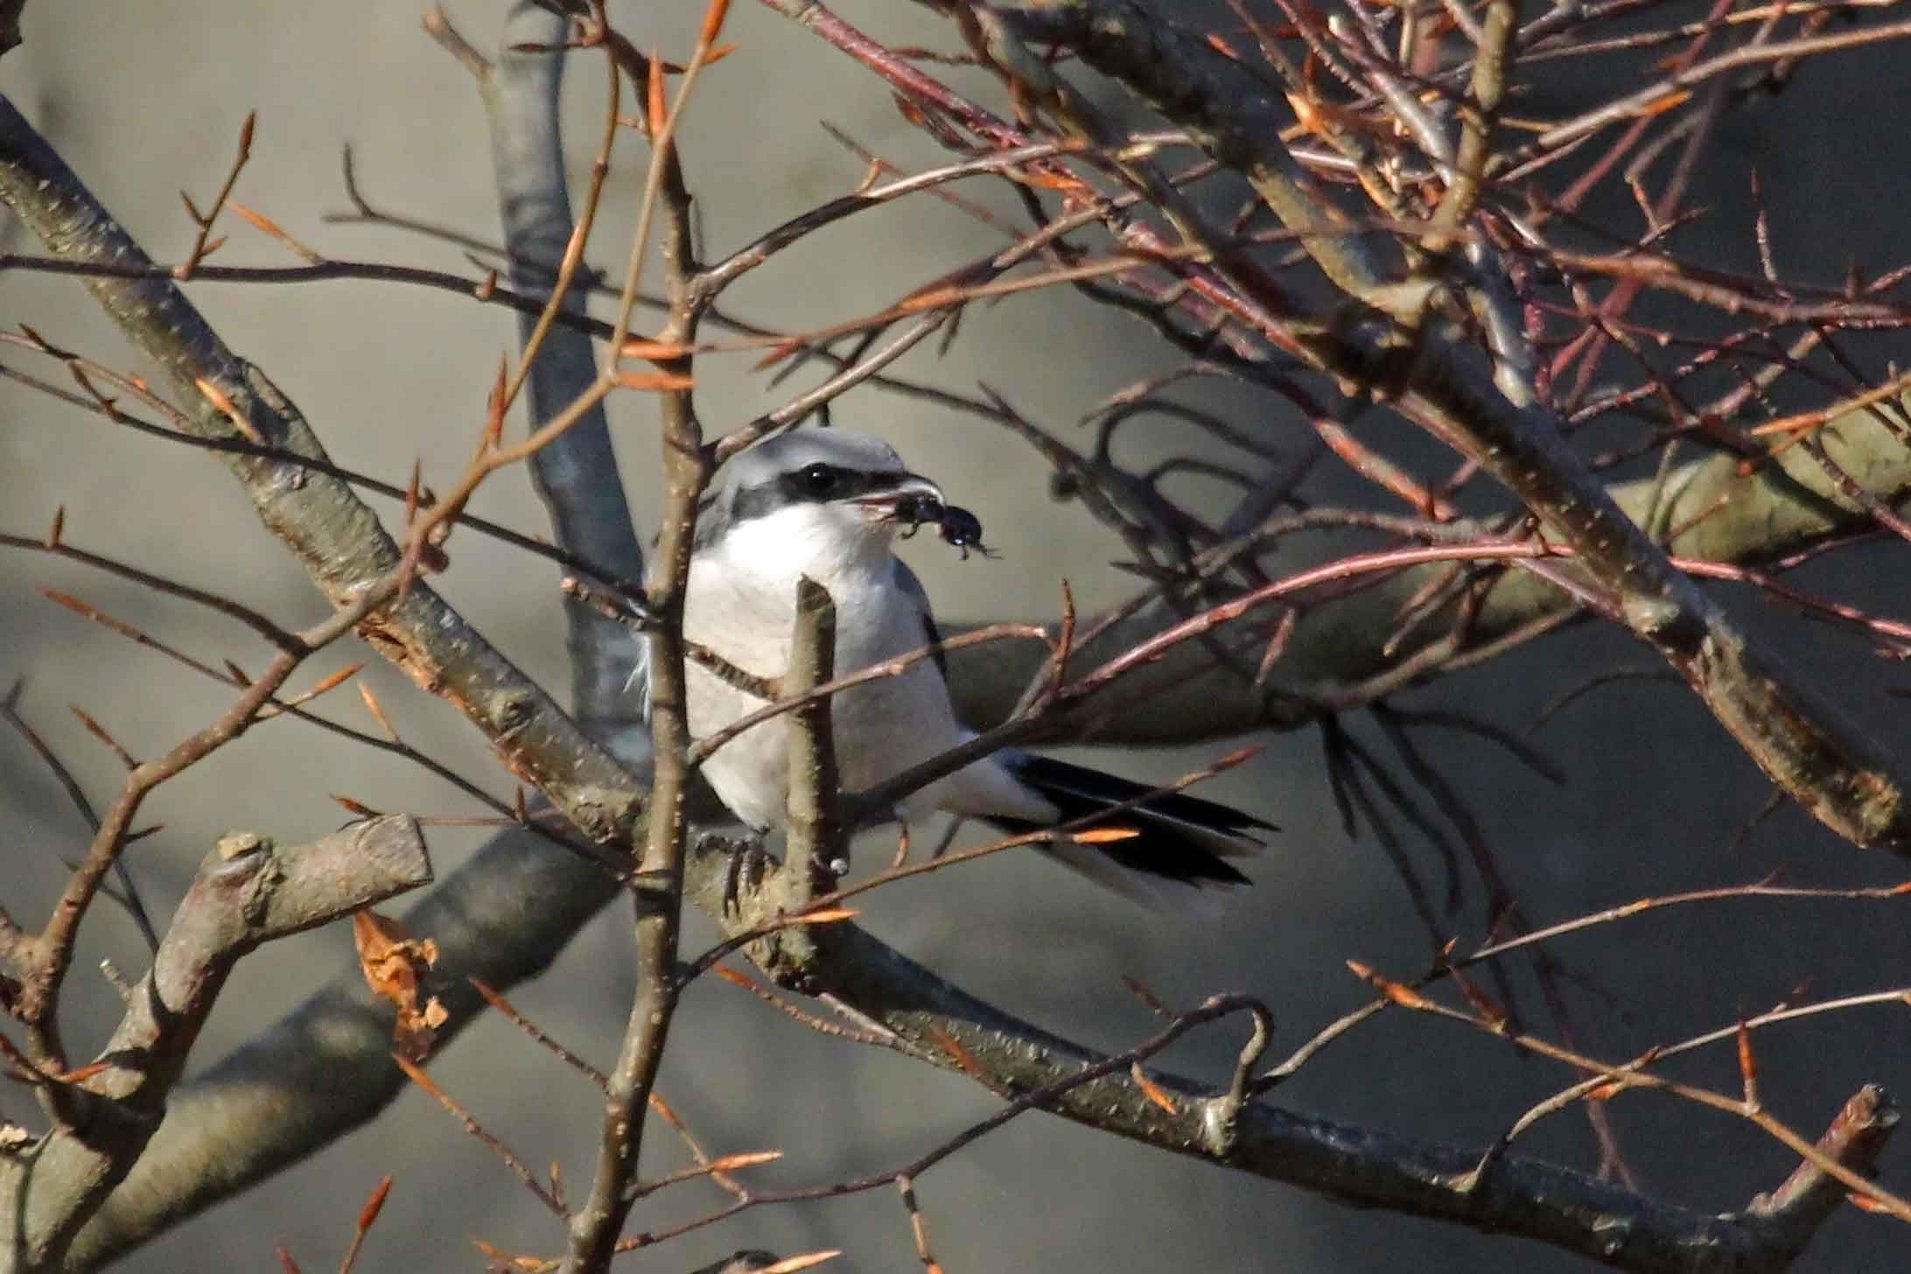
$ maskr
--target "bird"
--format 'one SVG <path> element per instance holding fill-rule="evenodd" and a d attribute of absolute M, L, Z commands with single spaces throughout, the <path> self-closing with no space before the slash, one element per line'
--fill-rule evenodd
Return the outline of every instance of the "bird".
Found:
<path fill-rule="evenodd" d="M 761 680 L 782 677 L 791 659 L 800 579 L 806 576 L 826 589 L 835 607 L 835 674 L 840 677 L 936 644 L 938 634 L 924 585 L 894 551 L 899 534 L 948 514 L 944 537 L 953 545 L 980 548 L 980 523 L 964 510 L 948 505 L 938 484 L 909 470 L 892 446 L 875 437 L 835 428 L 809 428 L 776 435 L 738 453 L 722 467 L 700 506 L 683 600 L 683 638 Z M 908 826 L 939 812 L 984 822 L 1013 835 L 1107 823 L 1131 833 L 1121 838 L 1054 836 L 1039 847 L 1105 887 L 1149 904 L 1169 904 L 1250 882 L 1234 861 L 1257 850 L 1273 825 L 1222 804 L 1178 792 L 1149 795 L 1149 786 L 1056 759 L 1006 747 L 926 784 L 902 799 L 893 814 Z M 976 737 L 955 713 L 940 655 L 846 689 L 831 698 L 832 742 L 840 786 L 860 793 Z M 787 817 L 788 733 L 774 718 L 738 733 L 704 757 L 700 771 L 728 809 L 759 836 L 783 828 Z M 693 660 L 685 665 L 685 711 L 691 736 L 706 739 L 765 706 L 766 700 Z"/>

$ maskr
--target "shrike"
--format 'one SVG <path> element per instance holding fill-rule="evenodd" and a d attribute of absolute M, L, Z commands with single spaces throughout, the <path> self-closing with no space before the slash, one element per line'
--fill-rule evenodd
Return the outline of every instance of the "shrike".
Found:
<path fill-rule="evenodd" d="M 745 671 L 767 679 L 783 676 L 791 654 L 799 576 L 807 576 L 826 588 L 836 608 L 835 672 L 841 676 L 922 648 L 938 639 L 920 580 L 892 552 L 898 532 L 947 508 L 936 484 L 908 471 L 893 448 L 876 439 L 835 429 L 791 432 L 751 448 L 728 462 L 699 517 L 685 600 L 684 635 Z M 1271 825 L 1220 804 L 1178 793 L 1158 796 L 1106 820 L 1138 834 L 1089 846 L 1061 836 L 1043 847 L 1063 862 L 1126 894 L 1159 901 L 1168 882 L 1184 886 L 1233 886 L 1248 880 L 1230 861 L 1260 847 L 1256 835 Z M 1005 749 L 932 782 L 902 800 L 897 816 L 914 821 L 938 811 L 986 821 L 1015 835 L 1084 819 L 1147 792 L 1141 784 L 1048 758 Z M 832 698 L 833 743 L 840 781 L 847 792 L 867 789 L 975 737 L 955 716 L 940 661 L 924 659 L 899 674 L 850 687 Z M 758 833 L 782 826 L 787 814 L 788 729 L 775 718 L 736 736 L 707 757 L 701 771 L 730 810 Z M 686 669 L 688 726 L 695 737 L 706 737 L 765 705 L 763 701 L 692 662 Z"/>

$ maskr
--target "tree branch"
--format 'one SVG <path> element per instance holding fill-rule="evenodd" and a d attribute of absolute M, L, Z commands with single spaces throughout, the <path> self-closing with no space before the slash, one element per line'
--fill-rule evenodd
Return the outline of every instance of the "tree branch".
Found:
<path fill-rule="evenodd" d="M 661 467 L 665 477 L 665 505 L 646 602 L 653 618 L 646 654 L 651 725 L 653 787 L 638 863 L 635 924 L 636 984 L 619 1058 L 610 1075 L 600 1149 L 588 1199 L 570 1219 L 568 1270 L 587 1274 L 608 1268 L 634 1197 L 630 1191 L 641 1150 L 646 1112 L 680 992 L 677 970 L 691 782 L 683 618 L 698 507 L 713 471 L 688 387 L 664 394 Z M 663 248 L 673 315 L 659 338 L 667 344 L 692 345 L 703 308 L 688 285 L 695 268 L 691 237 L 691 207 L 666 124 L 652 120 L 652 179 L 662 172 L 666 226 Z M 689 358 L 670 360 L 666 369 L 688 376 Z M 688 75 L 670 120 L 674 123 L 692 81 Z M 707 41 L 699 44 L 698 59 L 708 53 Z M 640 228 L 637 252 L 646 249 Z"/>
<path fill-rule="evenodd" d="M 1273 672 L 1266 704 L 1242 692 L 1235 675 L 1192 644 L 1170 652 L 1163 660 L 1122 680 L 1069 725 L 1071 742 L 1173 744 L 1234 735 L 1257 727 L 1293 728 L 1314 719 L 1313 702 L 1345 701 L 1348 691 L 1415 657 L 1418 645 L 1389 650 L 1401 609 L 1445 569 L 1437 565 L 1402 571 L 1381 585 L 1304 610 Z M 1663 542 L 1678 557 L 1750 565 L 1772 561 L 1872 523 L 1868 512 L 1842 495 L 1836 483 L 1799 448 L 1791 448 L 1748 476 L 1735 456 L 1724 454 L 1678 466 L 1665 478 L 1649 477 L 1610 486 L 1610 497 L 1628 517 L 1654 528 L 1681 528 Z M 948 652 L 958 712 L 977 728 L 1004 721 L 1047 656 L 1036 644 L 997 643 Z M 1820 435 L 1840 467 L 1893 507 L 1911 499 L 1911 449 L 1862 409 L 1835 419 Z M 1475 651 L 1540 620 L 1571 614 L 1579 605 L 1572 596 L 1532 574 L 1512 571 L 1496 583 L 1470 626 L 1469 639 L 1454 655 Z M 1154 602 L 1082 645 L 1081 660 L 1088 664 L 1128 649 L 1183 618 L 1172 607 Z M 1454 533 L 1487 535 L 1490 529 L 1459 523 Z M 1430 680 L 1451 657 L 1423 670 Z"/>
<path fill-rule="evenodd" d="M 562 260 L 574 225 L 564 171 L 559 98 L 567 58 L 544 50 L 562 47 L 569 25 L 562 16 L 530 0 L 518 0 L 507 21 L 497 61 L 477 79 L 487 115 L 511 281 L 525 295 L 547 300 L 553 273 L 541 263 Z M 625 496 L 602 403 L 531 459 L 536 488 L 548 509 L 557 544 L 575 557 L 634 581 L 643 577 L 643 556 Z M 565 607 L 573 681 L 573 713 L 592 736 L 628 746 L 644 736 L 635 696 L 626 692 L 631 673 L 641 658 L 640 640 L 629 627 L 599 613 L 583 599 L 567 597 Z M 529 408 L 533 429 L 582 396 L 598 375 L 591 339 L 576 328 L 560 324 L 550 329 L 529 372 Z M 575 287 L 562 300 L 563 315 L 585 316 L 585 295 Z M 536 315 L 519 313 L 519 331 L 527 341 L 536 325 Z"/>
<path fill-rule="evenodd" d="M 63 1260 L 70 1241 L 145 1151 L 195 1041 L 234 964 L 261 944 L 320 925 L 430 881 L 431 871 L 420 829 L 410 816 L 389 816 L 350 827 L 305 846 L 286 848 L 248 832 L 228 834 L 206 858 L 165 934 L 148 975 L 133 989 L 127 1012 L 89 1075 L 66 1090 L 77 1119 L 34 1142 L 0 1152 L 0 1248 L 21 1268 L 54 1268 Z M 43 1076 L 41 1083 L 65 1087 L 70 1081 Z"/>
<path fill-rule="evenodd" d="M 1238 170 L 1347 299 L 1342 311 L 1324 325 L 1301 321 L 1254 262 L 1208 228 L 1197 208 L 1138 164 L 1123 169 L 1214 261 L 1227 280 L 1276 320 L 1267 335 L 1364 392 L 1393 397 L 1401 413 L 1482 465 L 1576 551 L 1586 573 L 1614 599 L 1618 618 L 1673 666 L 1767 775 L 1820 821 L 1854 843 L 1911 853 L 1911 798 L 1893 760 L 1739 629 L 1620 508 L 1570 448 L 1558 417 L 1526 392 L 1510 398 L 1496 385 L 1494 363 L 1439 313 L 1444 284 L 1432 279 L 1393 280 L 1364 236 L 1338 228 L 1339 219 L 1280 140 L 1284 120 L 1268 87 L 1234 57 L 1156 11 L 1146 0 L 1059 0 L 1039 7 L 1050 38 L 1074 47 L 1088 66 L 1121 82 L 1189 132 L 1216 160 Z M 1098 115 L 1038 58 L 998 47 L 1010 38 L 1001 27 L 987 52 L 1015 88 L 1032 88 L 1065 129 L 1097 136 L 1104 130 Z"/>
<path fill-rule="evenodd" d="M 833 741 L 833 706 L 828 695 L 819 695 L 791 712 L 787 718 L 789 771 L 785 861 L 793 866 L 799 906 L 816 893 L 834 889 L 836 874 L 834 865 L 845 837 L 838 807 L 841 791 Z M 805 576 L 798 579 L 796 621 L 788 667 L 780 689 L 782 698 L 811 694 L 834 678 L 837 619 L 834 603 L 824 586 Z"/>
<path fill-rule="evenodd" d="M 602 845 L 624 845 L 643 804 L 622 765 L 575 730 L 550 698 L 520 673 L 425 584 L 415 581 L 403 596 L 361 622 L 358 633 L 417 683 L 454 703 L 481 726 L 505 765 L 565 808 L 586 836 Z M 260 371 L 229 350 L 175 285 L 166 279 L 94 277 L 86 285 L 125 333 L 161 366 L 178 400 L 192 405 L 183 427 L 213 437 L 237 437 L 234 418 L 245 420 L 245 430 L 284 451 L 329 464 L 322 445 L 297 410 Z M 263 457 L 232 454 L 222 457 L 249 495 L 266 527 L 285 542 L 334 606 L 345 606 L 364 590 L 381 586 L 400 568 L 400 550 L 372 512 L 342 480 L 313 469 Z M 0 196 L 52 253 L 78 261 L 149 265 L 150 261 L 7 100 L 0 96 Z"/>
<path fill-rule="evenodd" d="M 367 996 L 363 975 L 354 963 L 270 1028 L 174 1091 L 163 1123 L 130 1173 L 76 1238 L 68 1254 L 69 1269 L 96 1267 L 271 1176 L 376 1118 L 410 1084 L 391 1060 L 392 1006 Z M 503 990 L 543 973 L 571 937 L 621 891 L 614 879 L 579 856 L 558 852 L 529 832 L 511 831 L 494 838 L 404 915 L 405 926 L 436 941 L 441 957 L 421 993 L 438 998 L 450 1015 L 433 1042 L 441 1050 L 487 1007 L 469 977 Z"/>
<path fill-rule="evenodd" d="M 21 17 L 27 0 L 0 0 L 0 55 L 22 44 L 21 25 Z"/>
<path fill-rule="evenodd" d="M 1477 1192 L 1456 1193 L 1453 1179 L 1478 1161 L 1471 1153 L 1296 1116 L 1259 1102 L 1234 1112 L 1232 1127 L 1206 1117 L 1227 1094 L 1186 1080 L 1157 1081 L 1177 1096 L 1173 1113 L 1163 1110 L 1131 1079 L 1113 1076 L 1073 1089 L 1056 1113 L 1153 1144 L 1304 1186 L 1339 1198 L 1523 1235 L 1641 1269 L 1711 1269 L 1723 1254 L 1751 1269 L 1764 1249 L 1758 1224 L 1660 1204 L 1558 1168 L 1507 1158 Z M 95 1263 L 370 1119 L 403 1081 L 389 1062 L 387 1014 L 336 984 L 185 1093 L 144 1163 L 73 1246 L 73 1265 Z M 379 648 L 462 708 L 505 758 L 599 844 L 624 846 L 645 805 L 643 789 L 427 589 L 418 587 L 370 626 Z M 452 1033 L 474 1015 L 448 981 L 476 971 L 503 988 L 541 966 L 615 887 L 579 862 L 503 837 L 413 915 L 417 928 L 440 941 Z M 1027 1090 L 1064 1077 L 1096 1056 L 973 999 L 846 922 L 823 927 L 812 981 L 887 1025 L 924 1059 L 961 1066 L 937 1041 L 953 1040 L 996 1088 Z M 221 387 L 267 437 L 318 454 L 317 440 L 265 381 L 228 354 L 169 283 L 97 282 L 108 311 L 185 386 L 206 369 L 227 375 Z M 233 460 L 272 529 L 290 544 L 329 593 L 393 564 L 395 546 L 342 484 L 310 479 L 290 493 L 270 462 Z M 56 252 L 117 258 L 138 252 L 10 108 L 0 108 L 0 191 Z M 684 886 L 700 906 L 722 916 L 723 857 L 697 854 L 686 864 Z M 738 932 L 764 922 L 751 905 L 723 922 Z M 201 427 L 227 429 L 224 413 L 210 412 Z"/>
<path fill-rule="evenodd" d="M 1047 1109 L 1067 1119 L 1164 1149 L 1314 1191 L 1356 1206 L 1375 1207 L 1535 1239 L 1622 1269 L 1638 1271 L 1784 1271 L 1825 1216 L 1826 1186 L 1813 1181 L 1809 1206 L 1791 1183 L 1743 1212 L 1718 1215 L 1653 1199 L 1583 1173 L 1528 1159 L 1502 1158 L 1482 1182 L 1473 1183 L 1480 1153 L 1289 1112 L 1262 1100 L 1240 1105 L 1231 1089 L 1152 1070 L 1147 1079 L 1170 1096 L 1175 1109 L 1167 1110 L 1125 1069 L 1065 1090 Z M 802 974 L 890 1031 L 913 1057 L 972 1078 L 1009 1100 L 1106 1062 L 1105 1056 L 1025 1022 L 969 995 L 849 923 L 812 928 L 816 955 Z M 1868 1172 L 1897 1117 L 1880 1091 L 1868 1090 L 1853 1101 L 1819 1146 L 1853 1171 Z M 770 922 L 791 892 L 786 863 L 729 923 L 740 930 Z M 692 863 L 693 901 L 714 915 L 722 907 L 722 873 L 705 861 Z"/>

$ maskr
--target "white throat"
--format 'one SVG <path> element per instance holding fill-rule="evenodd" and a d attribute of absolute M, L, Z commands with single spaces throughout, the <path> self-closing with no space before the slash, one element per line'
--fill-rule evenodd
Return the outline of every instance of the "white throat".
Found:
<path fill-rule="evenodd" d="M 789 506 L 729 527 L 717 543 L 705 551 L 721 559 L 727 570 L 743 572 L 773 584 L 793 590 L 799 576 L 808 576 L 835 594 L 845 587 L 856 587 L 887 575 L 895 533 L 895 524 L 840 505 L 803 503 Z"/>

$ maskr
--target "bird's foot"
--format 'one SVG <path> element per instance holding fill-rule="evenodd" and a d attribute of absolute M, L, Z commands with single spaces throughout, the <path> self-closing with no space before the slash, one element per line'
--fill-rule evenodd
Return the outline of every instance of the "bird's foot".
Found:
<path fill-rule="evenodd" d="M 699 848 L 723 853 L 726 857 L 723 879 L 722 908 L 725 915 L 740 914 L 742 896 L 756 893 L 774 868 L 776 862 L 764 849 L 760 835 L 737 836 L 710 834 L 703 838 Z"/>

